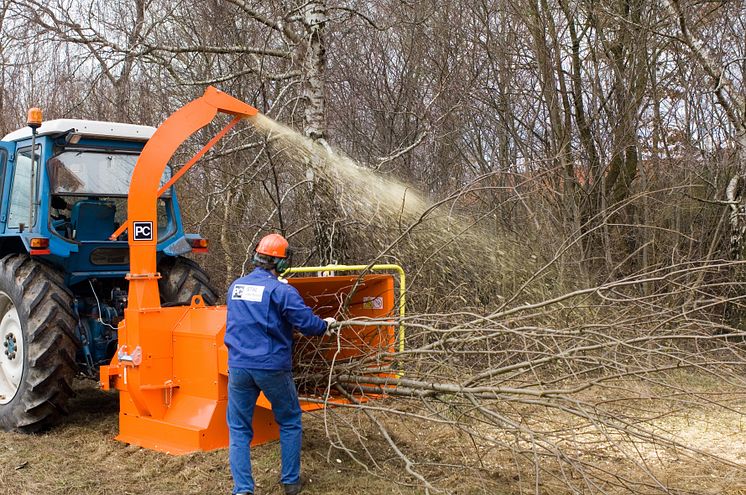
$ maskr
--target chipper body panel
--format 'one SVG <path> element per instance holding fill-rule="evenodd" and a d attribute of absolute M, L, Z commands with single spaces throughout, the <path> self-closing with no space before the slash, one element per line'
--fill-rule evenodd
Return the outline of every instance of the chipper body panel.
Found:
<path fill-rule="evenodd" d="M 394 278 L 391 274 L 369 274 L 364 276 L 354 275 L 292 278 L 288 280 L 300 293 L 306 302 L 321 317 L 331 316 L 346 319 L 384 319 L 393 317 L 395 305 Z M 325 339 L 320 346 L 317 339 L 310 337 L 301 337 L 296 345 L 296 362 L 298 366 L 327 365 L 334 361 L 339 363 L 366 358 L 374 359 L 382 352 L 394 352 L 394 327 L 390 325 L 350 325 L 342 328 L 340 341 Z"/>

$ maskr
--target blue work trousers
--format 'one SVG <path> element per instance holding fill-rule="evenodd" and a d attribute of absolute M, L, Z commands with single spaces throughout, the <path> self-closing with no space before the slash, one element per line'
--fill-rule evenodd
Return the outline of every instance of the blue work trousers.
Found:
<path fill-rule="evenodd" d="M 297 483 L 300 479 L 300 470 L 302 435 L 301 411 L 296 388 L 290 371 L 283 371 L 235 368 L 229 368 L 229 377 L 227 419 L 230 436 L 229 452 L 230 466 L 234 481 L 233 493 L 254 492 L 250 453 L 250 446 L 253 436 L 252 420 L 257 398 L 262 391 L 271 404 L 275 420 L 280 430 L 281 464 L 281 483 L 286 484 Z"/>

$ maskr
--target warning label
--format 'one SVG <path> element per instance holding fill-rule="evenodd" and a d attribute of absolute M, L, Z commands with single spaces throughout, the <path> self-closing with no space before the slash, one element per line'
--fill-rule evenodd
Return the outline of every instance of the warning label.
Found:
<path fill-rule="evenodd" d="M 378 310 L 383 309 L 383 297 L 363 297 L 363 309 L 367 309 Z"/>

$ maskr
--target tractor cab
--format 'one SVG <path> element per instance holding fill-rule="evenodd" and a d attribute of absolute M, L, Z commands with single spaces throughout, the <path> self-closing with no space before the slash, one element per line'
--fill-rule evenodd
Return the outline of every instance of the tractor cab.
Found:
<path fill-rule="evenodd" d="M 48 262 L 64 270 L 70 286 L 94 277 L 118 278 L 127 274 L 129 259 L 126 234 L 121 234 L 114 241 L 109 238 L 127 219 L 127 196 L 131 176 L 142 148 L 156 129 L 148 126 L 67 119 L 46 121 L 34 133 L 28 126 L 4 137 L 3 196 L 0 231 L 4 238 L 0 243 L 0 250 L 25 248 L 30 255 L 42 257 Z M 151 227 L 158 242 L 158 253 L 176 256 L 190 252 L 197 236 L 184 236 L 177 200 L 169 188 L 158 200 L 158 224 Z M 162 178 L 162 186 L 170 179 L 171 173 L 168 167 Z M 36 149 L 32 157 L 32 145 Z"/>
<path fill-rule="evenodd" d="M 93 377 L 97 375 L 99 366 L 108 362 L 116 351 L 118 339 L 117 325 L 123 317 L 128 298 L 126 277 L 130 267 L 130 251 L 126 232 L 121 227 L 126 224 L 128 212 L 128 192 L 133 171 L 143 148 L 156 129 L 150 126 L 82 120 L 62 119 L 42 123 L 39 110 L 38 122 L 29 117 L 29 126 L 6 135 L 0 143 L 0 182 L 3 192 L 0 204 L 0 260 L 39 266 L 73 297 L 69 303 L 75 327 L 64 331 L 77 338 L 76 360 L 79 370 Z M 157 220 L 139 228 L 138 234 L 156 242 L 156 252 L 163 305 L 188 304 L 194 295 L 203 295 L 208 304 L 216 302 L 217 296 L 209 285 L 207 276 L 196 263 L 183 257 L 187 252 L 206 252 L 206 239 L 184 233 L 178 204 L 173 188 L 169 186 L 157 199 Z M 10 380 L 0 361 L 0 397 L 3 393 L 2 382 Z M 160 184 L 164 187 L 171 177 L 171 167 L 165 167 Z M 11 334 L 18 341 L 17 333 L 0 329 L 0 334 Z"/>

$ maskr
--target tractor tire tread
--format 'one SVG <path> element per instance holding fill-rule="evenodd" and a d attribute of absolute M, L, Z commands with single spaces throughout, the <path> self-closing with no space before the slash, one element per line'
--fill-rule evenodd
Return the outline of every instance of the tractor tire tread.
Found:
<path fill-rule="evenodd" d="M 72 308 L 73 295 L 64 284 L 64 277 L 53 268 L 24 254 L 10 254 L 0 259 L 0 290 L 6 292 L 13 300 L 22 322 L 26 329 L 24 336 L 26 357 L 26 366 L 17 395 L 8 403 L 0 406 L 0 429 L 32 433 L 44 430 L 56 423 L 67 412 L 66 403 L 74 394 L 72 383 L 76 373 L 75 354 L 79 343 L 75 337 L 76 322 Z"/>
<path fill-rule="evenodd" d="M 172 305 L 190 305 L 193 296 L 202 295 L 205 305 L 216 305 L 219 300 L 218 292 L 211 283 L 208 275 L 195 261 L 182 257 L 169 257 L 161 261 L 159 268 L 162 277 L 159 281 L 159 287 L 163 304 Z"/>

